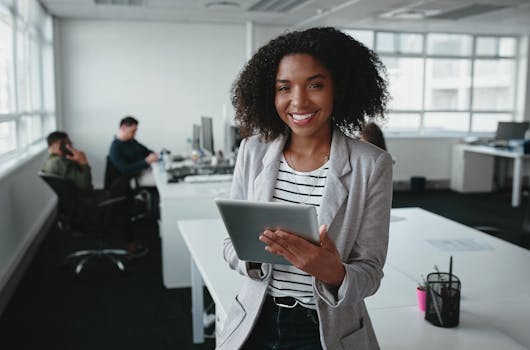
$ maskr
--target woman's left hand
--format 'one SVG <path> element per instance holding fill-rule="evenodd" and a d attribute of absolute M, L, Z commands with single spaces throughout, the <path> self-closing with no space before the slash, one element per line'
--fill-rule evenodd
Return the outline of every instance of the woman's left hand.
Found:
<path fill-rule="evenodd" d="M 340 286 L 345 276 L 345 269 L 342 263 L 338 252 L 333 241 L 327 236 L 327 230 L 325 225 L 320 226 L 320 245 L 316 245 L 297 235 L 281 230 L 266 230 L 260 235 L 259 240 L 267 244 L 265 249 L 270 252 L 281 256 L 298 268 L 314 276 L 318 279 L 327 284 L 334 286 Z"/>

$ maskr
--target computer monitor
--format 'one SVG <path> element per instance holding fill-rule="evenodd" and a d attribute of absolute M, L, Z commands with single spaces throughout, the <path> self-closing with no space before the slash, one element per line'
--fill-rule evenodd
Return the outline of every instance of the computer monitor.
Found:
<path fill-rule="evenodd" d="M 516 139 L 524 139 L 525 132 L 529 129 L 530 122 L 498 122 L 495 138 L 497 140 L 507 140 L 505 141 Z"/>
<path fill-rule="evenodd" d="M 229 143 L 230 151 L 235 152 L 236 148 L 238 148 L 242 140 L 242 138 L 239 131 L 239 128 L 231 125 L 229 128 Z"/>
<path fill-rule="evenodd" d="M 214 147 L 213 130 L 213 118 L 211 117 L 207 117 L 203 116 L 202 118 L 201 116 L 201 141 L 202 149 L 211 152 L 213 155 L 215 151 Z"/>
<path fill-rule="evenodd" d="M 197 124 L 193 124 L 192 141 L 192 149 L 195 150 L 199 150 L 201 146 L 201 141 L 200 143 L 201 137 L 201 126 Z"/>

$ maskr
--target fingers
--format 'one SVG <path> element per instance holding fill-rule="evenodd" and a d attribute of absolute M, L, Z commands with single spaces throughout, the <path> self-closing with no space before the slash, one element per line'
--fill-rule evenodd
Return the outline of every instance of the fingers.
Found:
<path fill-rule="evenodd" d="M 284 232 L 283 233 L 284 237 L 283 238 L 279 231 L 265 230 L 259 237 L 260 241 L 264 242 L 266 244 L 265 248 L 268 252 L 283 256 L 286 259 L 292 263 L 296 256 L 295 252 L 292 250 L 297 246 L 290 243 L 285 239 L 285 235 L 289 235 L 294 236 L 294 235 Z"/>

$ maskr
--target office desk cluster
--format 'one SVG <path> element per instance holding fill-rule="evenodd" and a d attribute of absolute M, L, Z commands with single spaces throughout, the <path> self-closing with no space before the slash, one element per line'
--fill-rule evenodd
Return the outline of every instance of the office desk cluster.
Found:
<path fill-rule="evenodd" d="M 447 219 L 418 208 L 392 209 L 388 255 L 380 290 L 373 296 L 368 298 L 366 302 L 382 349 L 530 349 L 530 253 L 526 250 Z M 216 315 L 216 333 L 220 330 L 229 308 L 243 281 L 243 277 L 229 269 L 222 256 L 222 242 L 226 234 L 221 219 L 180 220 L 178 226 L 191 257 L 192 297 L 194 343 L 203 343 L 203 282 L 208 289 L 215 303 Z M 442 271 L 447 271 L 449 258 L 452 254 L 454 262 L 453 272 L 462 282 L 460 323 L 458 327 L 449 329 L 435 327 L 424 320 L 424 313 L 418 310 L 415 289 L 422 276 L 434 271 L 434 264 Z"/>

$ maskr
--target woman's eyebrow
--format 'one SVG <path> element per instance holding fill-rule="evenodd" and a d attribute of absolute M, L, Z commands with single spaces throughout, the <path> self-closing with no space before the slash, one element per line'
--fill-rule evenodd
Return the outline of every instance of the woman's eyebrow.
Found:
<path fill-rule="evenodd" d="M 320 78 L 322 79 L 326 79 L 327 77 L 323 74 L 320 73 L 316 74 L 307 78 L 306 81 L 309 81 Z M 279 83 L 287 83 L 291 81 L 287 79 L 286 79 L 276 79 L 276 82 Z"/>

